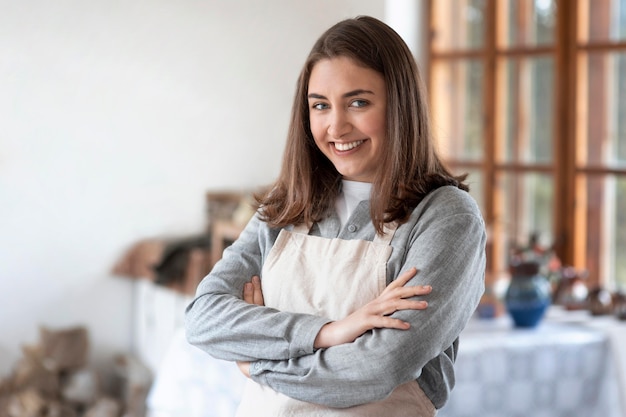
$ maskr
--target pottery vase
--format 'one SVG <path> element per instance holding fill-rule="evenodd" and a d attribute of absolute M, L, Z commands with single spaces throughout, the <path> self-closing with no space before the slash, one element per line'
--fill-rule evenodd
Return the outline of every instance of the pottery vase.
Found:
<path fill-rule="evenodd" d="M 622 291 L 618 291 L 614 296 L 613 304 L 615 317 L 620 320 L 626 320 L 626 292 Z"/>
<path fill-rule="evenodd" d="M 509 285 L 505 294 L 505 306 L 516 327 L 521 327 L 530 328 L 534 327 L 540 322 L 551 303 L 551 286 L 549 281 L 544 275 L 540 274 L 540 265 L 535 262 L 524 262 L 511 267 L 511 280 Z"/>

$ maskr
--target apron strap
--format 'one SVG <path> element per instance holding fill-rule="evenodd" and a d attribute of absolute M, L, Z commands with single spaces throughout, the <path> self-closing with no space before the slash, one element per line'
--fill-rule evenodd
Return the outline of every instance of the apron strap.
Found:
<path fill-rule="evenodd" d="M 394 221 L 395 222 L 389 223 L 385 223 L 383 230 L 383 235 L 376 234 L 373 241 L 374 243 L 389 244 L 393 238 L 393 237 L 398 226 L 398 223 Z M 311 227 L 304 223 L 300 223 L 302 224 L 295 225 L 292 232 L 308 235 Z"/>
<path fill-rule="evenodd" d="M 312 226 L 313 225 L 309 226 L 305 223 L 301 223 L 299 224 L 294 226 L 294 227 L 292 231 L 296 233 L 300 233 L 303 234 L 308 235 L 309 231 Z"/>
<path fill-rule="evenodd" d="M 380 243 L 389 245 L 393 237 L 398 226 L 398 223 L 394 221 L 390 223 L 385 223 L 383 230 L 383 235 L 376 234 L 373 243 Z"/>

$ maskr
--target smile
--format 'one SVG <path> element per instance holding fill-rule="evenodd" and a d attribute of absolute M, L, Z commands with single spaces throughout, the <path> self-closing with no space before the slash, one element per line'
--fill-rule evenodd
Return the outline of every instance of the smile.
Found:
<path fill-rule="evenodd" d="M 341 151 L 347 151 L 355 148 L 365 142 L 364 140 L 359 140 L 354 142 L 346 143 L 342 143 L 334 142 L 334 146 L 336 150 Z"/>

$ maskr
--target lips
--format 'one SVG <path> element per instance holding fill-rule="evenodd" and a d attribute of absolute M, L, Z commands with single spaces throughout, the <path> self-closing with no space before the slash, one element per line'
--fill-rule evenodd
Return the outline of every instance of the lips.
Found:
<path fill-rule="evenodd" d="M 354 142 L 344 143 L 334 142 L 334 146 L 336 150 L 341 151 L 348 151 L 355 148 L 359 146 L 366 141 L 362 140 L 359 140 Z"/>

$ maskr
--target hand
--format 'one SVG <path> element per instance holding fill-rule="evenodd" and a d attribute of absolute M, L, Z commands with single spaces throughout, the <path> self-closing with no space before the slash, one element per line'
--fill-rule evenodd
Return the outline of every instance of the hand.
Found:
<path fill-rule="evenodd" d="M 264 306 L 264 301 L 262 292 L 261 287 L 260 278 L 257 276 L 253 276 L 250 282 L 244 284 L 243 297 L 244 301 L 250 304 L 254 304 Z M 240 371 L 248 378 L 250 378 L 250 362 L 245 362 L 241 361 L 236 363 Z"/>
<path fill-rule="evenodd" d="M 250 282 L 244 284 L 243 297 L 244 301 L 250 304 L 256 304 L 254 305 L 264 306 L 264 301 L 261 286 L 260 278 L 257 276 L 253 276 Z"/>
<path fill-rule="evenodd" d="M 421 310 L 427 307 L 427 301 L 408 300 L 411 297 L 429 294 L 433 288 L 429 286 L 404 286 L 407 282 L 417 274 L 417 268 L 411 268 L 387 286 L 380 296 L 352 313 L 344 319 L 326 324 L 322 327 L 315 340 L 314 344 L 315 348 L 324 348 L 352 342 L 367 331 L 376 328 L 389 328 L 405 330 L 410 328 L 410 323 L 388 316 L 399 310 Z"/>
<path fill-rule="evenodd" d="M 238 361 L 237 364 L 238 367 L 241 372 L 248 378 L 250 378 L 250 374 L 249 372 L 250 366 L 250 362 Z"/>

